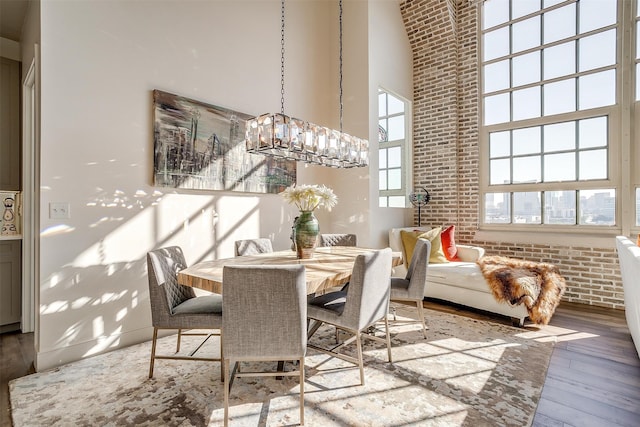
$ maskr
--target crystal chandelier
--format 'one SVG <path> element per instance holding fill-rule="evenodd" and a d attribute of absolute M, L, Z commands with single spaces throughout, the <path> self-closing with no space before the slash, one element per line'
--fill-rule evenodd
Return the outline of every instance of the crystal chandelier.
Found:
<path fill-rule="evenodd" d="M 355 137 L 343 132 L 342 47 L 342 0 L 339 0 L 339 27 L 340 37 L 339 41 L 340 51 L 339 61 L 340 129 L 335 130 L 285 115 L 284 110 L 284 40 L 285 18 L 285 1 L 281 0 L 281 113 L 267 113 L 251 119 L 247 121 L 246 134 L 246 152 L 255 153 L 332 167 L 343 168 L 367 166 L 369 145 L 368 140 Z"/>

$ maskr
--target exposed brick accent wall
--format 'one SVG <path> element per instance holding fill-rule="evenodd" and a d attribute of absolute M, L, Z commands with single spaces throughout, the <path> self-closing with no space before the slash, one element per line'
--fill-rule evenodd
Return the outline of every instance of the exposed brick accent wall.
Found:
<path fill-rule="evenodd" d="M 424 186 L 431 194 L 431 201 L 422 211 L 422 223 L 458 223 L 458 160 L 457 151 L 458 131 L 458 96 L 457 77 L 458 55 L 455 19 L 455 3 L 451 0 L 437 1 L 408 1 L 401 4 L 403 17 L 412 48 L 414 65 L 414 98 L 413 109 L 414 131 L 414 187 Z M 415 213 L 417 224 L 417 209 Z"/>
<path fill-rule="evenodd" d="M 507 256 L 556 264 L 567 281 L 567 290 L 563 300 L 606 307 L 624 308 L 623 292 L 617 255 L 614 249 L 486 242 L 474 240 L 479 218 L 479 157 L 478 134 L 479 121 L 478 54 L 478 1 L 462 0 L 406 0 L 399 4 L 413 53 L 414 75 L 413 133 L 414 147 L 414 185 L 425 187 L 432 196 L 431 202 L 422 211 L 421 223 L 436 225 L 456 223 L 456 241 L 485 247 L 487 254 Z M 414 225 L 418 222 L 417 209 L 414 214 Z"/>

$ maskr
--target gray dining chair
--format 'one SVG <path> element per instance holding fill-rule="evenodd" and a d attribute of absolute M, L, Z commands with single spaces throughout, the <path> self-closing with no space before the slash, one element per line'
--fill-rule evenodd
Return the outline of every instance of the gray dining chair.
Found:
<path fill-rule="evenodd" d="M 152 319 L 152 324 L 154 328 L 149 373 L 149 378 L 153 377 L 155 359 L 195 360 L 202 361 L 222 361 L 222 345 L 220 348 L 221 358 L 202 357 L 196 356 L 197 351 L 213 336 L 220 336 L 222 324 L 222 296 L 217 294 L 196 296 L 193 288 L 177 284 L 177 273 L 186 267 L 185 257 L 180 247 L 176 246 L 171 246 L 147 252 L 147 260 L 149 291 Z M 158 331 L 162 329 L 178 330 L 176 353 L 172 355 L 162 355 L 156 354 Z M 193 351 L 186 355 L 179 355 L 182 336 L 207 336 Z M 214 330 L 214 333 L 188 332 L 183 332 L 190 329 L 209 330 Z"/>
<path fill-rule="evenodd" d="M 364 385 L 364 368 L 361 336 L 377 341 L 386 343 L 389 363 L 392 359 L 387 315 L 389 309 L 391 266 L 392 268 L 392 253 L 390 247 L 357 256 L 354 265 L 348 290 L 331 292 L 312 298 L 309 302 L 307 315 L 311 322 L 308 336 L 311 337 L 323 323 L 329 324 L 353 336 L 331 349 L 324 348 L 309 342 L 308 347 L 355 364 L 359 367 L 361 384 Z M 381 320 L 385 322 L 385 338 L 366 333 L 370 327 Z M 357 358 L 336 351 L 355 341 L 357 350 Z"/>
<path fill-rule="evenodd" d="M 257 238 L 255 239 L 251 239 L 239 240 L 235 241 L 235 255 L 237 256 L 254 255 L 264 253 L 269 253 L 273 252 L 273 249 L 271 240 L 267 238 Z"/>
<path fill-rule="evenodd" d="M 410 302 L 416 305 L 418 320 L 398 320 L 395 313 L 395 309 L 392 308 L 394 315 L 394 323 L 421 323 L 424 337 L 427 338 L 427 329 L 424 317 L 424 311 L 423 302 L 427 277 L 427 271 L 431 248 L 431 243 L 428 239 L 418 238 L 405 278 L 395 277 L 391 277 L 391 291 L 390 298 L 391 302 L 405 303 Z"/>
<path fill-rule="evenodd" d="M 306 274 L 304 265 L 289 265 L 287 266 L 225 266 L 223 270 L 224 295 L 225 309 L 223 313 L 223 335 L 225 383 L 224 394 L 224 425 L 228 426 L 229 396 L 233 377 L 298 376 L 300 384 L 300 424 L 304 426 L 304 369 L 307 340 L 306 330 L 307 322 Z M 296 361 L 298 367 L 297 371 L 287 371 L 281 370 L 243 371 L 241 362 L 255 362 Z M 231 362 L 234 362 L 234 372 L 229 374 Z"/>
<path fill-rule="evenodd" d="M 353 247 L 357 246 L 357 234 L 330 234 L 327 233 L 319 235 L 319 247 L 344 246 L 349 246 Z M 341 290 L 346 291 L 346 290 L 350 282 L 347 282 L 341 286 Z"/>
<path fill-rule="evenodd" d="M 319 246 L 323 247 L 338 246 L 357 246 L 357 236 L 354 234 L 320 234 L 319 239 Z"/>

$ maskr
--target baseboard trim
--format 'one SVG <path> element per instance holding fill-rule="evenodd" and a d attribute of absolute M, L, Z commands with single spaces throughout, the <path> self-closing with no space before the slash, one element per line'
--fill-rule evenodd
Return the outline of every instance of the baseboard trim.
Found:
<path fill-rule="evenodd" d="M 34 363 L 36 372 L 40 372 L 73 362 L 133 345 L 143 342 L 151 340 L 153 335 L 153 327 L 148 327 L 108 337 L 99 337 L 93 340 L 66 347 L 37 352 Z M 168 330 L 158 334 L 164 337 L 178 332 Z M 103 342 L 107 339 L 113 342 L 108 345 Z"/>
<path fill-rule="evenodd" d="M 20 331 L 21 327 L 20 321 L 16 323 L 13 323 L 0 326 L 0 333 L 6 333 L 11 332 Z"/>

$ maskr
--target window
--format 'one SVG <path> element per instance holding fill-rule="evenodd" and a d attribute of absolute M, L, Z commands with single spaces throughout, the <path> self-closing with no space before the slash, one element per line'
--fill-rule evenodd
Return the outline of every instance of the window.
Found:
<path fill-rule="evenodd" d="M 616 226 L 616 189 L 620 180 L 613 157 L 616 148 L 614 123 L 619 115 L 617 41 L 619 30 L 617 0 L 576 0 L 570 1 L 548 0 L 487 0 L 482 7 L 481 63 L 482 111 L 481 141 L 482 153 L 482 224 L 528 224 L 538 226 Z"/>
<path fill-rule="evenodd" d="M 379 89 L 378 101 L 379 107 L 379 207 L 407 207 L 407 190 L 411 178 L 407 176 L 408 172 L 409 155 L 408 151 L 410 137 L 408 132 L 409 102 L 386 91 Z"/>

